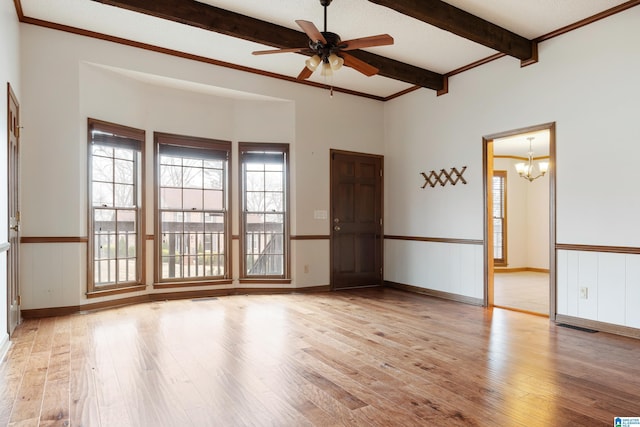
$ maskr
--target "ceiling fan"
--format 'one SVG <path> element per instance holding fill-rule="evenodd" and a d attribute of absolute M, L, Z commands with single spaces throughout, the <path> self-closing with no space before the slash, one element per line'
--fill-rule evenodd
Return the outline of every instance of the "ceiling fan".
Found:
<path fill-rule="evenodd" d="M 321 64 L 321 75 L 330 76 L 335 71 L 341 68 L 343 64 L 348 66 L 367 76 L 371 76 L 377 74 L 379 70 L 375 67 L 345 52 L 346 51 L 377 46 L 391 45 L 395 42 L 390 35 L 384 34 L 342 41 L 337 33 L 327 32 L 327 8 L 333 0 L 319 0 L 324 9 L 324 31 L 320 31 L 311 21 L 299 20 L 295 21 L 298 25 L 309 37 L 308 47 L 278 49 L 254 51 L 254 55 L 292 52 L 313 55 L 305 61 L 306 65 L 297 77 L 299 79 L 307 79 Z"/>

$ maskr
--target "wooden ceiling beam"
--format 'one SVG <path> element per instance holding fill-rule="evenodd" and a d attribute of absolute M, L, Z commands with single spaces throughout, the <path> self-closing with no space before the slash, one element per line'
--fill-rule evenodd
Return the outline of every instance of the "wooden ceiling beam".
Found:
<path fill-rule="evenodd" d="M 521 60 L 523 66 L 537 61 L 537 43 L 512 32 L 470 13 L 439 0 L 369 0 L 370 2 L 387 7 L 396 11 L 485 46 Z"/>
<path fill-rule="evenodd" d="M 306 47 L 309 39 L 305 33 L 233 12 L 193 0 L 92 0 L 97 2 L 188 25 L 269 46 L 280 48 L 287 48 Z M 365 61 L 379 69 L 379 75 L 438 91 L 443 91 L 445 84 L 445 77 L 441 74 L 360 50 L 355 50 L 348 52 L 353 56 Z"/>

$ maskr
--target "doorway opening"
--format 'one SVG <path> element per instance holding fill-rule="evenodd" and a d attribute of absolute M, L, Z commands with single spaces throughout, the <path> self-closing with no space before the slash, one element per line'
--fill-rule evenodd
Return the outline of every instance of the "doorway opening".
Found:
<path fill-rule="evenodd" d="M 485 263 L 486 267 L 485 288 L 485 305 L 489 307 L 500 307 L 549 317 L 555 321 L 556 303 L 555 253 L 555 123 L 550 123 L 484 136 L 483 141 L 485 173 Z"/>

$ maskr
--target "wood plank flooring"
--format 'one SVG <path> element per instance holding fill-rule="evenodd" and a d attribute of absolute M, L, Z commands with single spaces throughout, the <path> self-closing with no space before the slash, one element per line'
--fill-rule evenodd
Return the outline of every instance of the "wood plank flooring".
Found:
<path fill-rule="evenodd" d="M 496 273 L 494 276 L 494 305 L 502 307 L 532 312 L 548 316 L 549 312 L 549 274 L 540 272 L 527 271 L 521 272 Z"/>
<path fill-rule="evenodd" d="M 314 294 L 230 296 L 211 299 L 158 302 L 71 316 L 27 321 L 18 327 L 7 357 L 0 366 L 0 425 L 23 426 L 498 426 L 612 426 L 614 416 L 640 416 L 640 341 L 601 333 L 590 333 L 556 326 L 544 318 L 500 309 L 487 309 L 383 288 Z"/>

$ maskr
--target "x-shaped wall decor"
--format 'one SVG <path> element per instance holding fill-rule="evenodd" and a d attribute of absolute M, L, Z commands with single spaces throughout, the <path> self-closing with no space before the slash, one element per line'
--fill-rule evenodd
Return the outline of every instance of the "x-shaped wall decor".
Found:
<path fill-rule="evenodd" d="M 441 186 L 444 186 L 448 182 L 454 185 L 460 180 L 463 184 L 467 184 L 467 181 L 462 176 L 468 166 L 464 166 L 459 172 L 455 167 L 451 168 L 448 173 L 445 169 L 441 169 L 439 173 L 432 170 L 428 175 L 424 172 L 419 173 L 424 177 L 425 181 L 424 185 L 420 188 L 424 189 L 428 185 L 433 188 L 436 184 L 440 183 Z"/>

